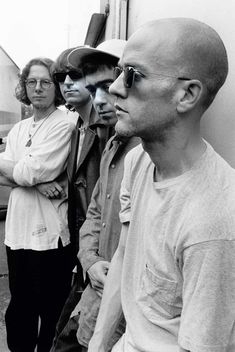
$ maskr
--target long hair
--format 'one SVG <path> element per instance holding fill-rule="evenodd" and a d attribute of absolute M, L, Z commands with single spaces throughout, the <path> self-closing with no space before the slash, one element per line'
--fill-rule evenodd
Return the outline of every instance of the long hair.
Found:
<path fill-rule="evenodd" d="M 21 74 L 19 76 L 19 81 L 15 89 L 16 98 L 22 103 L 26 105 L 31 105 L 31 103 L 29 99 L 28 98 L 26 88 L 26 84 L 25 82 L 28 77 L 31 67 L 35 65 L 40 65 L 46 67 L 53 82 L 53 78 L 51 74 L 51 67 L 54 63 L 51 59 L 38 57 L 31 60 L 26 65 L 23 69 Z M 57 107 L 64 104 L 64 100 L 62 96 L 59 88 L 55 84 L 55 98 L 54 102 L 56 107 Z"/>

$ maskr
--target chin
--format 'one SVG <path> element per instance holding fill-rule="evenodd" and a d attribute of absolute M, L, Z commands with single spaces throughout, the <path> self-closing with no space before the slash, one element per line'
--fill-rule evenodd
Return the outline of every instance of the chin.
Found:
<path fill-rule="evenodd" d="M 67 104 L 69 104 L 73 106 L 78 104 L 78 99 L 72 99 L 74 98 L 69 99 L 67 98 L 65 99 Z"/>
<path fill-rule="evenodd" d="M 122 137 L 130 137 L 134 136 L 133 131 L 132 131 L 125 126 L 123 126 L 123 125 L 119 123 L 119 120 L 115 126 L 115 130 L 118 135 Z"/>
<path fill-rule="evenodd" d="M 34 108 L 35 107 L 37 109 L 42 109 L 47 108 L 47 106 L 39 102 L 35 102 L 32 104 Z"/>
<path fill-rule="evenodd" d="M 111 118 L 111 119 L 104 121 L 104 124 L 109 127 L 114 127 L 115 126 L 117 122 L 116 118 Z"/>

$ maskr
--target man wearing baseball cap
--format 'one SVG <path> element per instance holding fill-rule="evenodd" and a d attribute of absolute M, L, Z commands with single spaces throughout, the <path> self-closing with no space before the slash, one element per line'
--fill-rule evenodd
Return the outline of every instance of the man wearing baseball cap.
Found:
<path fill-rule="evenodd" d="M 118 244 L 120 231 L 119 212 L 120 208 L 119 201 L 119 194 L 123 171 L 123 166 L 124 158 L 127 152 L 139 143 L 139 138 L 126 139 L 120 140 L 116 135 L 108 141 L 101 160 L 100 173 L 100 177 L 94 190 L 88 210 L 86 220 L 80 231 L 80 248 L 78 256 L 84 271 L 87 277 L 88 284 L 82 295 L 82 296 L 64 329 L 55 340 L 51 352 L 80 351 L 87 351 L 87 347 L 94 330 L 96 318 L 98 314 L 103 288 L 110 262 Z M 109 87 L 113 82 L 113 70 L 122 54 L 125 43 L 123 40 L 114 39 L 103 42 L 96 48 L 86 47 L 86 46 L 74 49 L 68 57 L 68 62 L 75 67 L 79 66 L 82 68 L 86 81 L 86 87 L 90 93 L 95 108 L 104 125 L 113 127 L 116 123 L 116 114 L 114 106 L 114 97 L 109 94 Z M 114 335 L 110 341 L 110 349 L 124 331 L 125 323 L 124 318 L 120 316 L 120 324 Z"/>

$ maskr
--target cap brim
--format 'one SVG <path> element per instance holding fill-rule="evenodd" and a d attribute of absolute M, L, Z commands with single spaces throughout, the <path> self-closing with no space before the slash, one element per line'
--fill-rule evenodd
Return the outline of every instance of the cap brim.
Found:
<path fill-rule="evenodd" d="M 68 61 L 72 66 L 76 67 L 80 66 L 86 56 L 88 56 L 99 53 L 109 55 L 107 56 L 113 57 L 119 59 L 119 57 L 108 52 L 96 49 L 97 48 L 87 47 L 77 47 L 79 48 L 75 48 L 68 56 Z"/>

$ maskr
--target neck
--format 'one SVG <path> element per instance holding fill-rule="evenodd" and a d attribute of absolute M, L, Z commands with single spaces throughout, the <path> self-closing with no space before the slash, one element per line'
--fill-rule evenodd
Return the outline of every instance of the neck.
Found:
<path fill-rule="evenodd" d="M 91 107 L 92 104 L 90 99 L 88 102 L 87 100 L 87 103 L 81 106 L 77 107 L 75 107 L 76 110 L 79 114 L 83 121 L 84 126 L 89 124 L 89 115 L 91 114 L 89 114 Z"/>
<path fill-rule="evenodd" d="M 51 114 L 51 113 L 55 111 L 56 107 L 53 105 L 50 106 L 50 107 L 43 109 L 38 109 L 34 107 L 33 116 L 34 114 L 34 120 L 35 122 L 39 121 L 44 118 Z"/>
<path fill-rule="evenodd" d="M 173 178 L 181 175 L 191 169 L 194 163 L 198 160 L 205 150 L 206 146 L 200 135 L 199 131 L 194 130 L 191 134 L 180 133 L 169 136 L 169 138 L 162 143 L 154 141 L 150 142 L 148 141 L 142 140 L 143 148 L 149 155 L 154 164 L 157 166 L 158 173 L 157 174 L 157 181 Z"/>

